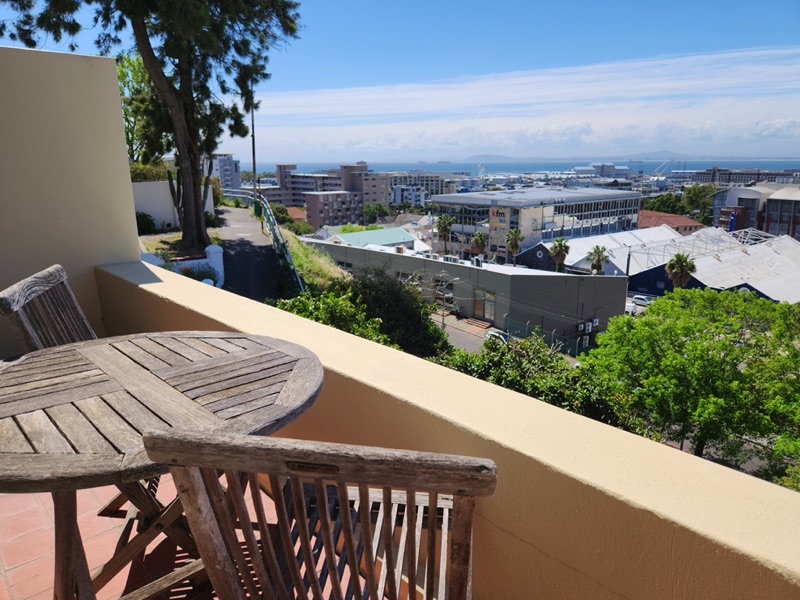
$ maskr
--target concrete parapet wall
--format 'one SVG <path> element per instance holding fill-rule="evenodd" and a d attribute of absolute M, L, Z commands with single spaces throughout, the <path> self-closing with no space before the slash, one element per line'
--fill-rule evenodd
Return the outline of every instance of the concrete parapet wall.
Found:
<path fill-rule="evenodd" d="M 779 487 L 425 361 L 278 310 L 137 262 L 98 267 L 97 278 L 105 319 L 110 333 L 189 329 L 238 330 L 284 338 L 307 347 L 319 356 L 326 370 L 322 396 L 304 416 L 280 433 L 284 436 L 485 456 L 497 461 L 499 475 L 496 495 L 478 502 L 475 520 L 474 597 L 479 598 L 636 598 L 659 599 L 800 598 L 800 494 Z"/>

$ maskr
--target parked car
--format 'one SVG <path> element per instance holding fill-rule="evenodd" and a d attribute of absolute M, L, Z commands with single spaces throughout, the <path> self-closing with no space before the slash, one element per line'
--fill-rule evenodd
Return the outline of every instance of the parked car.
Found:
<path fill-rule="evenodd" d="M 632 303 L 638 306 L 648 307 L 652 303 L 652 299 L 646 296 L 640 295 L 634 295 L 631 299 Z"/>
<path fill-rule="evenodd" d="M 454 298 L 453 292 L 448 290 L 444 287 L 435 287 L 435 299 L 440 300 L 448 304 L 453 302 Z"/>
<path fill-rule="evenodd" d="M 497 330 L 489 330 L 485 335 L 485 340 L 496 339 L 502 342 L 503 344 L 507 345 L 514 339 L 511 335 L 503 331 Z"/>

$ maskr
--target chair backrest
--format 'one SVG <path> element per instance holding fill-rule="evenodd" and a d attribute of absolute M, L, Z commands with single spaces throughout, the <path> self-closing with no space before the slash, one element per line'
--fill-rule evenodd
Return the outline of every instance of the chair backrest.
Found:
<path fill-rule="evenodd" d="M 145 434 L 144 441 L 150 460 L 169 465 L 199 551 L 217 596 L 224 599 L 265 598 L 430 598 L 467 599 L 471 582 L 472 515 L 476 496 L 491 495 L 496 483 L 496 464 L 488 459 L 253 436 L 167 430 Z"/>
<path fill-rule="evenodd" d="M 0 315 L 9 316 L 16 325 L 26 347 L 26 352 L 59 345 L 92 339 L 96 337 L 67 282 L 66 273 L 60 265 L 54 265 L 19 282 L 0 292 Z"/>

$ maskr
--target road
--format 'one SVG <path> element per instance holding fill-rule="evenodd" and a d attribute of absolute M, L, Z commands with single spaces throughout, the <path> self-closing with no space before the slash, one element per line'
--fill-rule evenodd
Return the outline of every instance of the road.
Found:
<path fill-rule="evenodd" d="M 271 237 L 262 234 L 260 222 L 252 217 L 250 209 L 225 207 L 217 210 L 221 225 L 216 231 L 222 239 L 223 257 L 225 276 L 224 290 L 261 302 L 266 298 L 274 297 L 277 274 L 278 259 L 272 245 Z"/>
<path fill-rule="evenodd" d="M 472 352 L 478 351 L 483 343 L 486 330 L 469 324 L 464 320 L 459 320 L 450 314 L 444 317 L 445 330 L 448 335 L 449 341 L 454 347 L 466 350 Z M 434 313 L 431 318 L 440 328 L 442 324 L 442 318 L 441 313 Z"/>

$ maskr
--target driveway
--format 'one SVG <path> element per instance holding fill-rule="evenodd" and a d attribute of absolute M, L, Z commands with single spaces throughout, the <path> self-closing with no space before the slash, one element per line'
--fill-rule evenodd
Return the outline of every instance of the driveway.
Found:
<path fill-rule="evenodd" d="M 262 233 L 260 222 L 252 216 L 249 208 L 234 208 L 224 207 L 216 210 L 221 222 L 216 232 L 220 235 L 225 272 L 225 282 L 223 289 L 244 297 L 261 302 L 266 298 L 274 297 L 278 260 L 270 237 Z"/>

